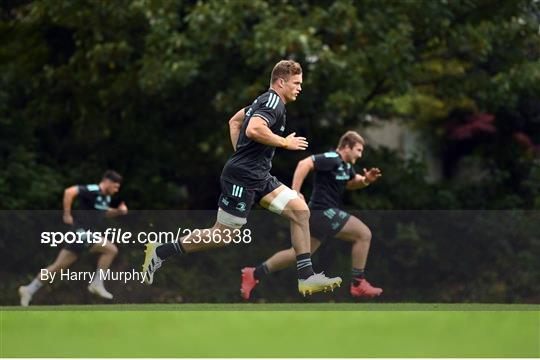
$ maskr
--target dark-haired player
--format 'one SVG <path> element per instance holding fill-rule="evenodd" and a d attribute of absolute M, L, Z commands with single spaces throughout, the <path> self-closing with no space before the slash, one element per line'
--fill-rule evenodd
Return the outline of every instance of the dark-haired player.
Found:
<path fill-rule="evenodd" d="M 97 210 L 102 215 L 111 217 L 126 214 L 128 209 L 125 203 L 121 202 L 117 208 L 110 208 L 111 196 L 119 191 L 122 181 L 122 176 L 112 170 L 107 170 L 98 184 L 76 185 L 65 189 L 63 200 L 63 221 L 74 228 L 77 233 L 83 233 L 88 230 L 94 231 L 95 220 L 99 221 L 99 217 L 92 216 Z M 79 253 L 86 249 L 93 253 L 99 254 L 96 271 L 88 288 L 90 292 L 106 299 L 112 299 L 113 295 L 104 288 L 102 273 L 108 269 L 118 252 L 117 246 L 102 238 L 97 241 L 84 235 L 79 237 L 85 242 L 76 242 L 64 245 L 53 263 L 46 268 L 49 274 L 56 273 L 61 270 L 69 268 L 76 260 Z M 43 285 L 40 272 L 28 285 L 19 287 L 20 302 L 22 306 L 28 306 L 33 296 Z M 79 208 L 83 211 L 80 218 L 74 221 L 71 210 L 75 198 L 79 199 Z"/>

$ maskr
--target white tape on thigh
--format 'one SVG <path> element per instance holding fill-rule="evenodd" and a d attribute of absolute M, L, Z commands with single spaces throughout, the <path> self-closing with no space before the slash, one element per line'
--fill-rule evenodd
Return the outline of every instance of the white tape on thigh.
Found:
<path fill-rule="evenodd" d="M 287 188 L 286 188 L 277 195 L 272 201 L 269 206 L 269 210 L 278 214 L 281 214 L 284 209 L 289 201 L 299 197 L 298 196 L 297 192 L 291 189 Z"/>
<path fill-rule="evenodd" d="M 219 208 L 218 210 L 217 221 L 221 224 L 231 228 L 238 229 L 240 228 L 247 223 L 247 219 L 230 214 L 223 210 L 224 209 Z"/>

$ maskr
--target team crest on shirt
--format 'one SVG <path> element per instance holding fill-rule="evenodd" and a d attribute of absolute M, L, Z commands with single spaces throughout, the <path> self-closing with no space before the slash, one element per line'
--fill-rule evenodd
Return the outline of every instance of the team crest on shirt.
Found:
<path fill-rule="evenodd" d="M 340 164 L 338 168 L 337 169 L 335 179 L 341 181 L 346 181 L 350 179 L 350 178 L 349 174 L 345 171 L 343 164 Z"/>
<path fill-rule="evenodd" d="M 246 209 L 246 204 L 247 203 L 241 202 L 236 205 L 236 210 L 241 211 L 239 212 L 244 212 Z"/>

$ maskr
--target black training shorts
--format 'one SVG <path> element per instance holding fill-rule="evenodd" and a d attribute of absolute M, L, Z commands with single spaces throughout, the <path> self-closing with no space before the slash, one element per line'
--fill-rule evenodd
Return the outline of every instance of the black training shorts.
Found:
<path fill-rule="evenodd" d="M 218 202 L 218 206 L 227 213 L 238 217 L 247 218 L 253 204 L 260 201 L 265 196 L 273 191 L 277 188 L 282 185 L 274 176 L 268 176 L 268 177 L 254 186 L 247 188 L 244 186 L 221 178 L 221 188 L 222 192 Z"/>
<path fill-rule="evenodd" d="M 321 241 L 325 240 L 328 238 L 333 237 L 341 231 L 350 217 L 350 214 L 337 208 L 330 208 L 323 210 L 310 210 L 310 231 L 311 235 Z"/>

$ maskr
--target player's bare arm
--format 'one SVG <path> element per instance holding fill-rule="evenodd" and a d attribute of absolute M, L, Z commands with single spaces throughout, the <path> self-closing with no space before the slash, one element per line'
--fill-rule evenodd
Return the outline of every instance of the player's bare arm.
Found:
<path fill-rule="evenodd" d="M 348 182 L 346 188 L 350 190 L 360 189 L 368 186 L 372 183 L 378 180 L 378 178 L 382 176 L 382 172 L 377 168 L 372 168 L 368 171 L 365 167 L 363 170 L 364 175 L 356 174 L 355 178 Z"/>
<path fill-rule="evenodd" d="M 63 222 L 70 225 L 73 224 L 73 218 L 71 212 L 73 202 L 75 198 L 78 194 L 78 187 L 76 186 L 72 186 L 65 189 L 63 199 Z"/>
<path fill-rule="evenodd" d="M 292 133 L 285 137 L 274 134 L 268 126 L 267 122 L 263 118 L 253 115 L 246 130 L 246 136 L 252 140 L 269 146 L 280 147 L 290 150 L 304 150 L 308 147 L 308 143 L 305 137 L 297 137 L 296 133 Z"/>
<path fill-rule="evenodd" d="M 304 197 L 301 193 L 301 188 L 305 179 L 309 173 L 314 169 L 314 163 L 311 157 L 308 157 L 298 162 L 298 163 L 293 176 L 292 189 L 296 191 L 301 198 L 304 199 Z"/>
<path fill-rule="evenodd" d="M 117 208 L 109 208 L 106 213 L 106 216 L 109 217 L 114 217 L 118 216 L 125 215 L 128 213 L 128 209 L 126 204 L 122 201 Z"/>
<path fill-rule="evenodd" d="M 231 140 L 233 148 L 236 152 L 236 147 L 242 126 L 245 116 L 245 112 L 244 108 L 243 108 L 238 111 L 235 114 L 229 121 L 229 127 Z"/>

